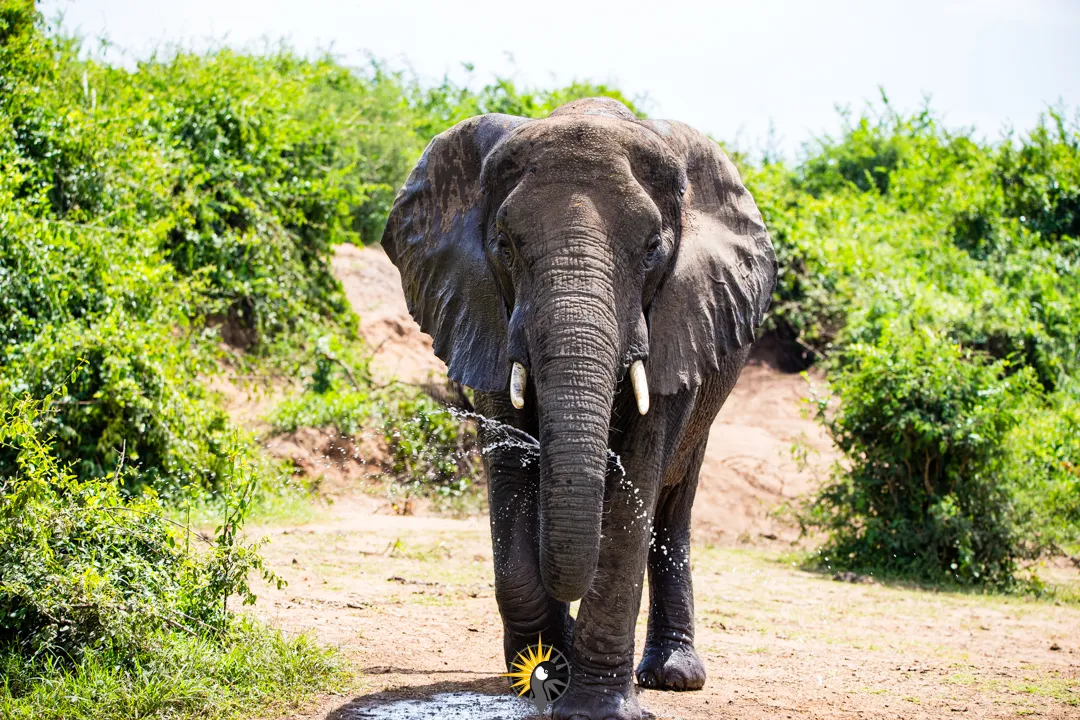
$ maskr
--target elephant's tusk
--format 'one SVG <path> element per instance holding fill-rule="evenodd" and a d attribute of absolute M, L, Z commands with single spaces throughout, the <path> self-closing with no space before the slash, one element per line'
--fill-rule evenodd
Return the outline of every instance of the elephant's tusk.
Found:
<path fill-rule="evenodd" d="M 647 378 L 644 366 L 642 360 L 637 360 L 630 366 L 630 377 L 639 411 L 640 415 L 647 415 L 650 405 L 649 392 Z"/>
<path fill-rule="evenodd" d="M 510 383 L 510 393 L 511 401 L 514 407 L 519 410 L 523 408 L 525 404 L 525 390 L 527 382 L 527 369 L 520 363 L 514 361 Z"/>

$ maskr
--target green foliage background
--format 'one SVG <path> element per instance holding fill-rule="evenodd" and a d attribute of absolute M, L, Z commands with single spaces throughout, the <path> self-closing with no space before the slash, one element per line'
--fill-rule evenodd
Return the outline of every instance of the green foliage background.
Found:
<path fill-rule="evenodd" d="M 472 436 L 422 394 L 372 389 L 353 317 L 329 268 L 334 243 L 376 241 L 395 193 L 431 136 L 482 111 L 539 116 L 574 98 L 606 94 L 631 104 L 617 89 L 583 82 L 551 90 L 520 88 L 503 78 L 476 90 L 447 80 L 433 87 L 377 64 L 347 69 L 330 58 L 304 59 L 283 48 L 262 53 L 173 51 L 126 68 L 82 56 L 79 42 L 46 25 L 26 0 L 0 0 L 0 511 L 6 519 L 0 538 L 0 659 L 12 679 L 0 692 L 0 710 L 14 717 L 35 715 L 48 705 L 31 678 L 100 683 L 96 704 L 62 711 L 88 717 L 122 693 L 143 698 L 128 655 L 167 674 L 184 663 L 220 680 L 203 696 L 178 683 L 138 712 L 198 716 L 212 707 L 232 708 L 332 673 L 319 652 L 239 625 L 219 600 L 249 591 L 234 571 L 260 567 L 256 549 L 235 542 L 253 487 L 237 495 L 237 465 L 258 466 L 255 445 L 237 436 L 215 395 L 201 381 L 229 363 L 303 375 L 307 391 L 275 412 L 276 427 L 333 426 L 346 433 L 371 425 L 384 431 L 399 470 L 451 497 L 462 492 L 474 467 L 466 458 Z M 1049 111 L 1032 130 L 990 142 L 943 126 L 929 109 L 905 116 L 883 101 L 847 122 L 842 134 L 809 144 L 796 162 L 753 161 L 734 153 L 771 229 L 782 271 L 766 330 L 827 369 L 832 391 L 813 407 L 847 457 L 800 517 L 828 535 L 822 552 L 833 566 L 872 568 L 936 580 L 1009 586 L 1024 558 L 1080 548 L 1080 131 L 1064 111 Z M 207 493 L 226 500 L 220 552 L 194 555 L 162 514 Z M 294 668 L 291 678 L 263 689 L 234 684 L 239 632 L 254 661 Z"/>
<path fill-rule="evenodd" d="M 909 117 L 895 111 L 884 96 L 878 107 L 848 121 L 842 135 L 808 145 L 799 163 L 743 165 L 747 180 L 764 212 L 780 257 L 781 271 L 769 329 L 811 358 L 824 359 L 834 395 L 819 399 L 817 413 L 847 458 L 802 516 L 806 524 L 829 532 L 822 553 L 833 567 L 878 568 L 933 580 L 1010 584 L 1020 561 L 1046 551 L 1076 551 L 1080 540 L 1080 440 L 1076 417 L 1080 387 L 1080 129 L 1063 111 L 1049 110 L 1032 131 L 989 142 L 943 127 L 928 108 Z"/>

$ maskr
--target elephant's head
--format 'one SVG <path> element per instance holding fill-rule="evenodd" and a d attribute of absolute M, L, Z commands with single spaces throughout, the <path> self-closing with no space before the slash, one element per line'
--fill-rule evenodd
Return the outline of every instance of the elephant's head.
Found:
<path fill-rule="evenodd" d="M 649 394 L 666 395 L 697 386 L 725 354 L 749 343 L 768 306 L 777 266 L 761 216 L 733 165 L 713 141 L 681 123 L 639 121 L 624 105 L 605 98 L 573 102 L 538 121 L 493 113 L 464 121 L 432 140 L 396 200 L 381 243 L 399 269 L 410 311 L 448 366 L 451 378 L 477 390 L 511 392 L 515 405 L 537 415 L 540 432 L 541 567 L 545 586 L 554 597 L 566 601 L 581 597 L 591 584 L 598 554 L 613 399 L 619 382 L 631 374 L 640 412 L 647 412 Z"/>

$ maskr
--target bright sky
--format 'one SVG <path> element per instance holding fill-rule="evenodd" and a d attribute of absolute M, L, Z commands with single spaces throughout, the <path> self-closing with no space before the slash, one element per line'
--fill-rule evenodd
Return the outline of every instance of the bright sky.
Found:
<path fill-rule="evenodd" d="M 926 95 L 951 127 L 975 125 L 982 136 L 997 138 L 1005 127 L 1027 130 L 1046 107 L 1063 102 L 1073 114 L 1080 106 L 1080 0 L 754 0 L 699 2 L 680 0 L 601 2 L 554 0 L 517 1 L 413 0 L 45 0 L 38 3 L 49 18 L 62 10 L 66 25 L 92 40 L 103 34 L 130 57 L 141 57 L 161 43 L 253 45 L 283 37 L 301 54 L 330 49 L 347 64 L 364 64 L 368 52 L 434 82 L 446 73 L 463 80 L 462 62 L 474 63 L 478 82 L 500 73 L 526 84 L 547 85 L 579 79 L 616 83 L 630 96 L 646 96 L 645 110 L 655 117 L 677 118 L 745 149 L 761 149 L 773 125 L 779 148 L 791 155 L 808 138 L 838 129 L 837 104 L 858 110 L 883 87 L 894 105 L 907 112 L 918 108 Z M 115 49 L 107 57 L 122 60 Z"/>

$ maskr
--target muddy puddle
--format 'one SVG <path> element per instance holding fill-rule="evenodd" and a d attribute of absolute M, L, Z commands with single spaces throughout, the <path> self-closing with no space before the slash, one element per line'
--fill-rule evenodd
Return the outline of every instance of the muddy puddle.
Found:
<path fill-rule="evenodd" d="M 393 700 L 374 706 L 351 709 L 341 716 L 341 720 L 522 720 L 535 717 L 535 709 L 531 704 L 511 696 L 494 696 L 472 692 L 441 693 L 425 699 Z"/>

